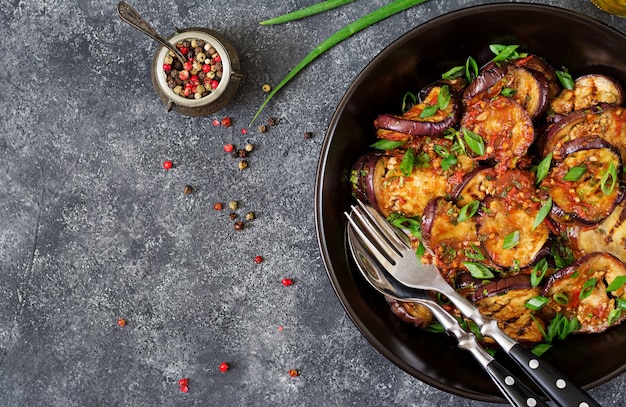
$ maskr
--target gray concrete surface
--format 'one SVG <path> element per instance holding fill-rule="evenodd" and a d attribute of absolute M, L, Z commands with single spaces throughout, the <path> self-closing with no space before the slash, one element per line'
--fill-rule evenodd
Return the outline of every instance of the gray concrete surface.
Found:
<path fill-rule="evenodd" d="M 311 4 L 316 1 L 213 1 L 154 0 L 131 3 L 161 32 L 169 35 L 175 27 L 208 26 L 226 35 L 238 50 L 246 77 L 233 104 L 208 118 L 189 118 L 166 112 L 151 86 L 148 72 L 156 44 L 117 18 L 114 1 L 17 0 L 0 2 L 0 56 L 3 87 L 0 120 L 0 405 L 7 406 L 470 406 L 490 405 L 447 394 L 420 382 L 391 364 L 369 345 L 344 312 L 326 276 L 315 237 L 314 208 L 314 179 L 320 148 L 333 111 L 351 81 L 373 56 L 409 29 L 443 13 L 485 2 L 432 0 L 362 32 L 323 55 L 279 93 L 262 114 L 258 124 L 273 116 L 280 122 L 263 135 L 254 128 L 241 135 L 263 98 L 262 83 L 275 84 L 296 62 L 331 32 L 387 1 L 360 0 L 333 12 L 286 26 L 260 27 L 259 20 Z M 604 406 L 623 406 L 626 395 L 624 375 L 590 391 Z M 624 31 L 626 22 L 596 10 L 587 0 L 538 1 L 581 11 Z M 221 150 L 228 142 L 240 147 L 247 141 L 255 145 L 246 170 L 238 170 L 236 160 Z M 258 215 L 241 231 L 234 230 L 227 202 L 237 200 L 239 220 L 250 210 Z M 214 127 L 211 120 L 231 116 L 233 127 Z M 177 382 L 189 377 L 189 393 L 180 392 Z M 171 159 L 176 167 L 165 172 L 162 161 Z M 217 366 L 228 361 L 231 370 L 222 374 Z M 293 278 L 294 286 L 281 286 L 282 277 Z M 181 193 L 187 183 L 195 188 L 191 195 Z M 222 212 L 212 209 L 217 201 L 226 205 Z M 292 379 L 288 370 L 297 369 L 301 376 Z M 256 255 L 264 256 L 263 264 L 253 262 Z M 117 325 L 119 317 L 128 321 L 124 328 Z"/>

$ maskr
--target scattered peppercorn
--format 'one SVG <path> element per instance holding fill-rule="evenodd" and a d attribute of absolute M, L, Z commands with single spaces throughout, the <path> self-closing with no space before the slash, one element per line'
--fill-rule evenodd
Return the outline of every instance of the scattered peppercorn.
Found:
<path fill-rule="evenodd" d="M 260 125 L 259 127 L 258 125 L 258 130 L 260 133 L 264 133 L 267 132 L 267 126 L 265 125 Z"/>
<path fill-rule="evenodd" d="M 235 220 L 237 218 L 237 214 L 233 212 L 229 214 L 229 218 L 232 220 Z"/>
<path fill-rule="evenodd" d="M 303 137 L 305 138 L 303 139 L 309 139 L 313 137 L 313 134 L 310 132 L 305 132 Z"/>
<path fill-rule="evenodd" d="M 248 130 L 245 128 L 243 128 L 239 131 L 242 132 L 240 133 L 244 135 L 248 133 Z"/>
<path fill-rule="evenodd" d="M 126 325 L 126 320 L 122 318 L 118 319 L 117 322 L 118 326 L 123 327 Z"/>
<path fill-rule="evenodd" d="M 241 170 L 243 170 L 248 167 L 247 161 L 243 160 L 239 162 L 238 167 Z"/>
<path fill-rule="evenodd" d="M 289 278 L 283 278 L 281 281 L 282 285 L 287 287 L 293 285 L 293 280 Z"/>
<path fill-rule="evenodd" d="M 238 149 L 237 156 L 240 158 L 246 158 L 248 155 L 246 150 L 244 149 L 240 149 L 239 151 Z"/>
<path fill-rule="evenodd" d="M 283 332 L 284 328 L 281 324 L 280 326 L 277 327 L 279 328 L 277 328 L 279 332 Z"/>
<path fill-rule="evenodd" d="M 183 378 L 178 381 L 179 389 L 181 392 L 186 393 L 189 391 L 188 385 L 189 381 L 187 378 Z"/>
<path fill-rule="evenodd" d="M 183 189 L 183 193 L 186 195 L 193 193 L 193 187 L 190 185 L 185 185 Z"/>
<path fill-rule="evenodd" d="M 224 117 L 221 121 L 221 125 L 225 127 L 230 127 L 232 124 L 232 119 L 229 117 Z"/>
<path fill-rule="evenodd" d="M 229 204 L 229 208 L 232 210 L 237 210 L 238 208 L 238 203 L 235 201 L 230 201 Z"/>
<path fill-rule="evenodd" d="M 254 212 L 247 212 L 245 216 L 246 221 L 247 220 L 252 220 L 256 218 L 254 217 L 256 217 Z"/>
<path fill-rule="evenodd" d="M 275 126 L 277 124 L 278 120 L 276 118 L 272 117 L 270 117 L 267 122 L 268 125 L 271 126 Z"/>
<path fill-rule="evenodd" d="M 264 260 L 262 256 L 258 255 L 256 257 L 255 255 L 254 262 L 257 264 L 259 264 L 263 262 Z"/>
<path fill-rule="evenodd" d="M 234 228 L 236 231 L 240 231 L 244 229 L 244 222 L 239 221 L 234 223 Z"/>
<path fill-rule="evenodd" d="M 225 144 L 223 148 L 225 152 L 230 153 L 234 150 L 234 146 L 231 144 Z"/>
<path fill-rule="evenodd" d="M 214 204 L 213 209 L 219 211 L 223 209 L 223 204 L 219 202 Z"/>
<path fill-rule="evenodd" d="M 299 375 L 299 371 L 295 369 L 291 369 L 290 371 L 289 369 L 289 376 L 292 377 L 298 377 Z"/>
<path fill-rule="evenodd" d="M 271 85 L 267 83 L 266 83 L 262 85 L 262 91 L 268 93 L 266 92 L 270 92 L 272 89 Z"/>
<path fill-rule="evenodd" d="M 252 152 L 254 149 L 254 145 L 250 143 L 247 143 L 244 147 L 245 151 L 250 152 Z"/>
<path fill-rule="evenodd" d="M 214 119 L 212 123 L 214 125 L 212 126 L 219 127 L 220 125 L 220 121 L 216 119 Z"/>
<path fill-rule="evenodd" d="M 223 373 L 227 372 L 229 369 L 229 364 L 225 362 L 222 362 L 219 366 L 219 370 Z"/>
<path fill-rule="evenodd" d="M 164 169 L 168 170 L 174 167 L 172 161 L 167 160 L 163 162 L 163 165 Z"/>

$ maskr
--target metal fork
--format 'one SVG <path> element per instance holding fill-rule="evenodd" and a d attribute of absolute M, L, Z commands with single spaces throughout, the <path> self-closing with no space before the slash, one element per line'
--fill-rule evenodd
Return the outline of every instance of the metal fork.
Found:
<path fill-rule="evenodd" d="M 499 327 L 495 319 L 482 315 L 476 306 L 458 293 L 449 285 L 433 265 L 423 265 L 417 258 L 414 250 L 406 240 L 402 238 L 404 234 L 389 224 L 374 208 L 359 201 L 357 206 L 352 206 L 352 211 L 347 217 L 358 238 L 380 265 L 401 283 L 409 287 L 438 292 L 446 296 L 459 310 L 463 315 L 472 320 L 479 326 L 481 334 L 491 337 L 559 407 L 583 407 L 600 406 L 593 398 L 550 365 L 505 334 Z"/>
<path fill-rule="evenodd" d="M 488 374 L 510 404 L 516 407 L 549 407 L 546 403 L 522 382 L 514 377 L 511 373 L 479 345 L 474 334 L 466 331 L 461 327 L 457 320 L 436 302 L 427 291 L 411 288 L 403 285 L 392 277 L 385 269 L 376 266 L 376 261 L 355 235 L 354 228 L 349 224 L 347 228 L 348 243 L 357 266 L 365 280 L 380 293 L 399 301 L 416 302 L 426 307 L 447 331 L 456 337 L 458 343 L 458 347 L 467 351 L 471 354 Z"/>

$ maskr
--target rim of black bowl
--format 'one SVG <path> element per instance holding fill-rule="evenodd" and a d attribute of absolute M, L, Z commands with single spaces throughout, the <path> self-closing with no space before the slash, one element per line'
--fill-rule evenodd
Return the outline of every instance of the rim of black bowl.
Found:
<path fill-rule="evenodd" d="M 357 291 L 357 286 L 366 286 L 350 256 L 345 237 L 345 220 L 343 213 L 351 202 L 348 179 L 350 170 L 345 168 L 345 158 L 332 150 L 346 151 L 350 146 L 336 144 L 345 142 L 334 137 L 351 99 L 367 77 L 375 69 L 377 62 L 384 59 L 420 34 L 438 26 L 442 26 L 473 16 L 497 13 L 516 13 L 521 12 L 547 14 L 578 24 L 592 29 L 618 42 L 626 45 L 626 36 L 617 30 L 601 22 L 573 11 L 553 6 L 524 3 L 498 3 L 464 8 L 439 16 L 416 27 L 394 41 L 377 55 L 357 76 L 346 91 L 334 113 L 323 143 L 317 169 L 315 192 L 315 217 L 318 242 L 326 270 L 334 290 L 349 317 L 374 348 L 394 364 L 417 379 L 436 388 L 462 397 L 489 402 L 506 402 L 494 386 L 486 384 L 484 388 L 473 388 L 448 380 L 444 377 L 433 377 L 431 372 L 426 372 L 427 365 L 416 367 L 416 359 L 409 363 L 405 358 L 411 353 L 403 344 L 402 337 L 391 343 L 387 337 L 388 331 L 381 331 L 382 325 L 373 319 L 374 315 L 362 315 L 363 298 Z M 626 363 L 613 363 L 598 376 L 577 384 L 586 389 L 598 386 L 626 371 Z M 614 339 L 615 335 L 623 341 L 626 336 L 626 326 L 622 325 L 597 336 L 610 335 L 604 342 Z M 626 78 L 626 60 L 620 67 L 606 68 L 606 73 L 613 74 L 625 84 Z M 474 363 L 456 347 L 456 343 L 448 338 L 441 338 L 444 342 L 449 340 L 450 353 L 457 353 L 461 363 Z M 585 344 L 586 339 L 593 336 L 576 335 L 565 340 L 573 343 L 570 348 Z M 336 158 L 343 160 L 341 171 L 328 166 Z M 433 335 L 422 331 L 414 330 L 406 324 L 406 330 L 412 335 Z M 367 300 L 381 303 L 381 296 L 372 292 L 372 297 Z M 336 185 L 346 192 L 346 197 L 337 196 Z M 585 368 L 573 363 L 568 365 L 568 369 Z M 616 359 L 626 362 L 626 352 Z M 568 370 L 559 367 L 547 356 L 548 361 L 569 374 Z M 508 365 L 513 371 L 517 367 Z M 490 381 L 486 375 L 483 380 Z"/>

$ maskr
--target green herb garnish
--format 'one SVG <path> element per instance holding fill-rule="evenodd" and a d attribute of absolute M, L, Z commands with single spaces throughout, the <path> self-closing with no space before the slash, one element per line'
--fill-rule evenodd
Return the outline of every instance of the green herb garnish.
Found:
<path fill-rule="evenodd" d="M 403 113 L 407 111 L 410 107 L 411 106 L 416 104 L 417 102 L 417 97 L 414 93 L 410 92 L 406 92 L 404 96 L 402 102 L 402 108 L 401 108 Z"/>
<path fill-rule="evenodd" d="M 575 83 L 570 73 L 566 71 L 564 71 L 556 70 L 556 75 L 559 81 L 564 88 L 569 90 L 573 90 L 575 85 Z"/>
<path fill-rule="evenodd" d="M 545 257 L 540 260 L 537 263 L 534 267 L 530 275 L 530 281 L 532 287 L 536 287 L 540 284 L 546 273 L 548 269 L 548 263 Z"/>
<path fill-rule="evenodd" d="M 528 300 L 525 304 L 526 308 L 536 311 L 544 307 L 544 306 L 550 302 L 549 298 L 539 295 Z"/>
<path fill-rule="evenodd" d="M 494 62 L 500 62 L 502 61 L 518 59 L 527 55 L 524 53 L 521 54 L 516 51 L 519 45 L 509 45 L 495 44 L 491 44 L 489 47 L 491 51 L 496 55 L 492 60 Z"/>
<path fill-rule="evenodd" d="M 469 83 L 475 78 L 478 76 L 478 66 L 474 58 L 470 56 L 470 57 L 467 58 L 465 65 L 465 78 L 467 81 L 467 83 Z"/>
<path fill-rule="evenodd" d="M 261 25 L 273 25 L 280 24 L 300 19 L 324 12 L 332 9 L 356 1 L 354 0 L 326 0 L 308 7 L 266 20 L 260 22 Z"/>
<path fill-rule="evenodd" d="M 463 137 L 466 144 L 476 155 L 480 156 L 484 155 L 485 150 L 484 141 L 481 136 L 477 134 L 472 131 L 465 128 L 462 128 Z"/>
<path fill-rule="evenodd" d="M 577 166 L 570 168 L 570 170 L 565 174 L 564 179 L 566 181 L 570 181 L 574 182 L 580 180 L 583 174 L 587 171 L 586 167 L 582 166 Z"/>
<path fill-rule="evenodd" d="M 539 183 L 546 177 L 550 169 L 551 163 L 553 157 L 553 153 L 551 151 L 538 165 L 536 171 L 536 178 L 537 178 L 536 182 Z"/>
<path fill-rule="evenodd" d="M 463 66 L 455 66 L 441 75 L 442 79 L 447 80 L 453 80 L 463 76 L 465 67 Z"/>
<path fill-rule="evenodd" d="M 458 219 L 457 217 L 457 222 L 462 222 L 468 219 L 469 219 L 475 215 L 479 207 L 481 201 L 475 200 L 465 205 L 460 209 Z"/>
<path fill-rule="evenodd" d="M 608 286 L 606 289 L 607 292 L 611 292 L 616 291 L 620 288 L 626 284 L 626 276 L 617 276 Z"/>
<path fill-rule="evenodd" d="M 406 177 L 410 176 L 414 166 L 415 162 L 415 151 L 413 148 L 409 148 L 405 153 L 401 162 L 399 168 L 402 174 Z"/>
<path fill-rule="evenodd" d="M 533 231 L 541 224 L 548 215 L 550 212 L 552 208 L 553 202 L 551 197 L 548 198 L 548 199 L 542 206 L 538 212 L 535 218 L 532 228 Z"/>
<path fill-rule="evenodd" d="M 276 93 L 281 89 L 303 69 L 319 56 L 335 45 L 366 28 L 378 22 L 407 9 L 425 2 L 426 0 L 397 0 L 385 5 L 345 26 L 320 43 L 295 66 L 272 90 L 267 96 L 251 120 L 250 127 L 252 125 L 263 109 Z"/>
<path fill-rule="evenodd" d="M 481 279 L 491 279 L 495 277 L 493 273 L 489 268 L 484 265 L 480 263 L 472 262 L 463 262 L 463 264 L 474 278 Z"/>
<path fill-rule="evenodd" d="M 512 97 L 517 91 L 518 90 L 506 87 L 501 90 L 500 94 L 505 97 Z"/>
<path fill-rule="evenodd" d="M 512 232 L 505 236 L 502 248 L 505 249 L 510 249 L 514 247 L 519 243 L 520 236 L 520 232 L 521 231 L 517 230 L 513 232 Z"/>
<path fill-rule="evenodd" d="M 588 297 L 592 292 L 595 287 L 597 282 L 597 278 L 592 278 L 588 280 L 587 280 L 583 286 L 579 295 L 579 299 L 584 299 Z"/>
<path fill-rule="evenodd" d="M 397 141 L 385 139 L 381 139 L 370 145 L 370 147 L 375 148 L 381 150 L 391 150 L 401 146 L 406 142 L 402 141 Z"/>
<path fill-rule="evenodd" d="M 466 249 L 465 250 L 465 254 L 467 258 L 477 261 L 482 261 L 486 260 L 485 256 L 482 252 L 479 247 L 472 243 L 470 243 L 470 248 Z"/>
<path fill-rule="evenodd" d="M 601 178 L 601 189 L 604 195 L 606 196 L 610 195 L 613 191 L 617 181 L 617 173 L 616 168 L 613 162 L 610 162 L 608 168 Z"/>

